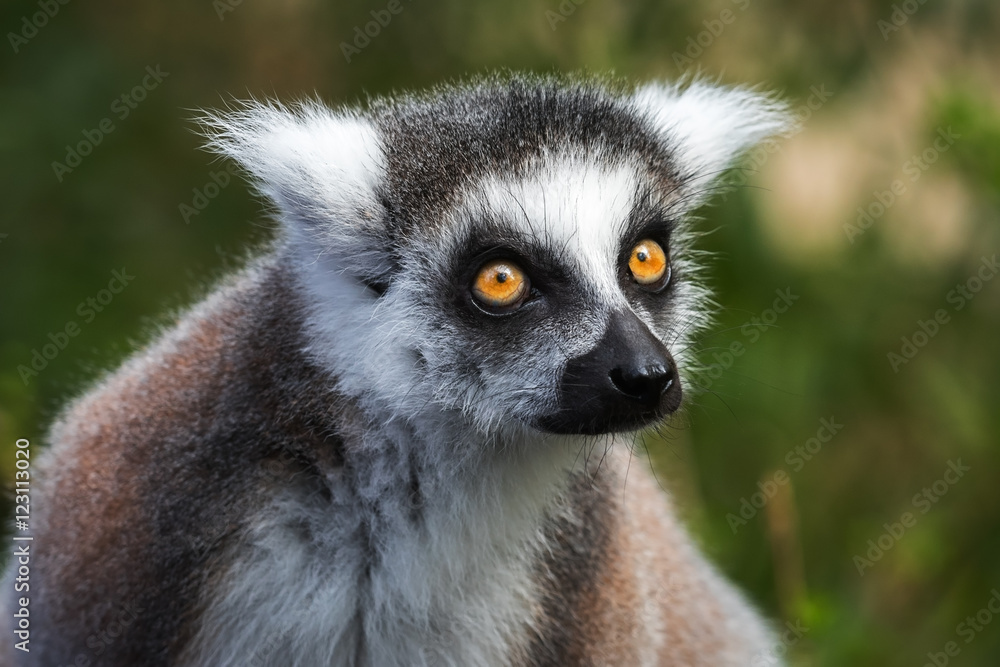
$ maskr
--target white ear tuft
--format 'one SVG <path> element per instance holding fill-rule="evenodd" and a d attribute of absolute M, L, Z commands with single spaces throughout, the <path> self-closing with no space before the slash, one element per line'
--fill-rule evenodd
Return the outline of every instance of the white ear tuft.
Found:
<path fill-rule="evenodd" d="M 745 151 L 766 138 L 789 131 L 793 124 L 786 104 L 773 97 L 742 88 L 728 88 L 697 80 L 688 84 L 651 83 L 637 89 L 633 99 L 635 103 L 658 130 L 672 152 L 689 188 L 700 190 L 719 176 Z"/>
<path fill-rule="evenodd" d="M 205 114 L 200 120 L 209 139 L 209 147 L 235 160 L 253 176 L 260 191 L 292 215 L 325 217 L 329 214 L 356 214 L 360 206 L 373 200 L 373 192 L 384 171 L 381 143 L 375 130 L 369 122 L 350 112 L 335 112 L 316 101 L 305 101 L 291 108 L 277 103 L 248 102 L 226 112 Z"/>
<path fill-rule="evenodd" d="M 351 272 L 374 276 L 386 268 L 365 260 L 384 233 L 377 188 L 385 173 L 384 154 L 378 133 L 369 121 L 351 112 L 336 112 L 317 101 L 308 101 L 289 107 L 276 103 L 250 101 L 223 112 L 206 114 L 198 118 L 208 139 L 210 148 L 238 162 L 251 176 L 258 191 L 279 206 L 282 221 L 293 240 L 304 241 L 318 253 L 352 260 Z"/>

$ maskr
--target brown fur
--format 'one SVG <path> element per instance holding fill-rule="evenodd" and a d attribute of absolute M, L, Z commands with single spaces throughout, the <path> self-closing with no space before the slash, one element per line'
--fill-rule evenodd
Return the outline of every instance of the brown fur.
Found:
<path fill-rule="evenodd" d="M 214 588 L 234 545 L 274 485 L 296 485 L 324 495 L 330 471 L 342 468 L 365 417 L 331 390 L 329 382 L 303 355 L 293 277 L 266 260 L 189 315 L 184 324 L 127 364 L 68 410 L 52 432 L 52 448 L 43 464 L 32 585 L 32 654 L 9 653 L 22 665 L 70 665 L 82 654 L 94 665 L 171 665 L 179 659 L 198 626 L 205 591 Z M 732 595 L 697 555 L 642 461 L 629 462 L 627 448 L 613 448 L 595 475 L 578 473 L 541 528 L 546 536 L 536 566 L 536 617 L 525 621 L 527 665 L 715 665 L 734 658 L 745 645 L 741 615 L 731 613 Z M 116 639 L 98 652 L 87 642 L 109 627 L 126 603 L 141 610 Z"/>
<path fill-rule="evenodd" d="M 275 473 L 337 462 L 340 446 L 330 424 L 317 416 L 334 415 L 332 393 L 301 355 L 294 322 L 268 322 L 266 313 L 288 313 L 290 277 L 271 267 L 257 268 L 188 318 L 187 324 L 126 364 L 94 392 L 72 405 L 52 431 L 52 448 L 42 465 L 32 573 L 33 653 L 14 656 L 27 665 L 71 664 L 82 654 L 98 665 L 169 665 L 190 636 L 200 592 L 212 570 L 208 565 L 255 510 L 253 494 L 236 489 L 254 489 Z M 107 628 L 125 603 L 143 610 L 119 637 L 96 653 L 87 640 Z"/>
<path fill-rule="evenodd" d="M 628 452 L 611 450 L 595 478 L 578 476 L 561 514 L 552 518 L 546 528 L 552 548 L 539 569 L 538 578 L 543 608 L 536 623 L 529 664 L 533 667 L 552 665 L 626 665 L 649 664 L 711 667 L 745 652 L 751 628 L 739 628 L 739 621 L 723 603 L 731 597 L 694 549 L 683 527 L 676 520 L 665 494 L 642 459 L 629 460 Z"/>

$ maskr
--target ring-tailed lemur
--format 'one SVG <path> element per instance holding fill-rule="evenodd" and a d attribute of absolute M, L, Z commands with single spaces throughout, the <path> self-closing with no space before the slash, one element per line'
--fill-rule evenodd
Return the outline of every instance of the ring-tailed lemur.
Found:
<path fill-rule="evenodd" d="M 7 659 L 25 665 L 329 666 L 478 665 L 746 665 L 771 644 L 764 622 L 697 552 L 650 474 L 631 458 L 628 434 L 661 422 L 680 407 L 690 336 L 706 322 L 706 297 L 684 220 L 738 153 L 784 127 L 784 107 L 764 95 L 700 82 L 623 89 L 606 83 L 507 75 L 335 112 L 313 101 L 293 106 L 252 103 L 206 119 L 213 148 L 238 162 L 277 209 L 281 231 L 274 247 L 72 405 L 53 428 L 35 508 L 30 654 L 8 649 Z"/>

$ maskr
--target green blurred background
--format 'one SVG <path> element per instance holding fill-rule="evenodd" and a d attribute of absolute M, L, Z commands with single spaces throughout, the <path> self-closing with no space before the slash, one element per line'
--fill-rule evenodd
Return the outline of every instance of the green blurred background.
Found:
<path fill-rule="evenodd" d="M 796 665 L 914 665 L 931 664 L 1000 665 L 1000 619 L 984 609 L 1000 583 L 1000 422 L 996 397 L 1000 389 L 1000 284 L 988 262 L 1000 249 L 1000 9 L 993 1 L 741 0 L 702 2 L 401 2 L 402 11 L 355 52 L 344 49 L 387 3 L 266 2 L 207 0 L 164 3 L 17 1 L 0 6 L 0 25 L 6 34 L 0 71 L 0 181 L 4 189 L 0 246 L 0 480 L 12 480 L 14 439 L 43 443 L 45 426 L 64 402 L 125 356 L 272 233 L 264 207 L 237 178 L 217 189 L 224 165 L 202 150 L 190 119 L 196 109 L 251 95 L 290 99 L 314 92 L 335 105 L 495 68 L 609 72 L 637 81 L 697 71 L 725 82 L 758 84 L 781 92 L 799 111 L 801 130 L 727 176 L 735 189 L 703 212 L 704 246 L 718 254 L 711 275 L 721 306 L 717 328 L 699 342 L 706 388 L 667 439 L 646 444 L 706 551 L 773 617 L 808 630 L 787 649 Z M 72 320 L 80 330 L 35 376 L 25 371 Z M 120 294 L 101 293 L 121 268 L 134 277 Z M 96 143 L 75 167 L 66 146 Z M 842 426 L 831 439 L 822 419 Z"/>

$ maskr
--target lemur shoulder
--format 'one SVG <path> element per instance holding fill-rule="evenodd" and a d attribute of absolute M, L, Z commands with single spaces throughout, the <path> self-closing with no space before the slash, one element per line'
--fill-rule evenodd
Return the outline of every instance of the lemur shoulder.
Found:
<path fill-rule="evenodd" d="M 273 247 L 67 408 L 51 432 L 35 506 L 31 653 L 10 650 L 7 663 L 41 666 L 87 664 L 115 666 L 746 665 L 772 643 L 766 623 L 696 550 L 652 475 L 630 447 L 635 433 L 671 420 L 689 387 L 689 343 L 710 318 L 688 216 L 705 201 L 717 177 L 746 148 L 785 127 L 784 107 L 765 95 L 698 82 L 624 89 L 622 85 L 507 75 L 335 111 L 320 104 L 249 103 L 205 119 L 212 147 L 241 165 L 276 210 L 280 229 Z M 126 604 L 136 611 L 114 642 L 92 642 Z"/>

